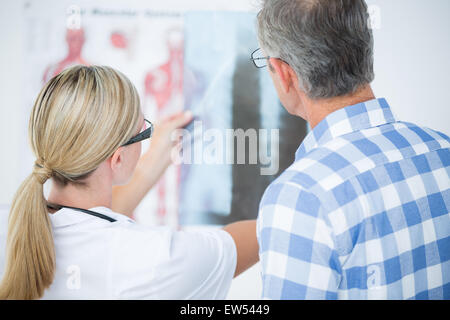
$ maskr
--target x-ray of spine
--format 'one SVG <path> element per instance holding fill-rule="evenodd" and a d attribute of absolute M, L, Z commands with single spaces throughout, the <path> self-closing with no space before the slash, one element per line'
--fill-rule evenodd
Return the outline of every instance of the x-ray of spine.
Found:
<path fill-rule="evenodd" d="M 226 130 L 249 132 L 256 132 L 258 141 L 257 149 L 252 148 L 248 138 L 244 154 L 245 164 L 239 164 L 238 143 L 227 145 L 225 140 L 220 144 L 231 149 L 224 152 L 233 155 L 232 163 L 222 163 L 213 165 L 197 164 L 184 164 L 181 168 L 180 219 L 181 224 L 224 224 L 239 220 L 256 218 L 260 199 L 266 187 L 286 168 L 293 162 L 295 152 L 306 134 L 306 125 L 304 121 L 288 114 L 280 104 L 266 69 L 257 69 L 250 60 L 250 55 L 258 46 L 255 30 L 255 15 L 250 13 L 196 12 L 186 14 L 184 21 L 185 35 L 185 65 L 201 74 L 206 85 L 200 93 L 186 105 L 201 120 L 203 132 L 209 129 L 221 131 L 226 141 Z M 264 165 L 259 161 L 251 164 L 249 160 L 256 149 L 259 154 L 274 145 L 278 146 L 269 151 L 270 157 L 279 162 L 278 170 L 269 175 L 260 174 Z M 270 130 L 277 130 L 279 136 L 275 141 L 270 134 Z"/>

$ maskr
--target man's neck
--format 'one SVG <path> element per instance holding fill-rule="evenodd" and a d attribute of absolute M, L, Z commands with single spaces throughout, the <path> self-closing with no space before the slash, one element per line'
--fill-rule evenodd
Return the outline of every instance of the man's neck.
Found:
<path fill-rule="evenodd" d="M 313 100 L 305 98 L 303 102 L 304 108 L 306 115 L 306 119 L 312 129 L 330 114 L 340 109 L 353 105 L 375 99 L 375 96 L 369 84 L 359 90 L 353 94 L 345 96 L 337 97 L 329 99 L 325 99 Z"/>

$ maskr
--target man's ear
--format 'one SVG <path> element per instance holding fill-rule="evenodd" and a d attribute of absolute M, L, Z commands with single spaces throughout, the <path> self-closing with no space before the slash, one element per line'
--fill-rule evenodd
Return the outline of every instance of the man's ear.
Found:
<path fill-rule="evenodd" d="M 276 58 L 269 58 L 269 69 L 277 75 L 280 80 L 280 85 L 282 90 L 287 94 L 290 90 L 294 88 L 297 78 L 296 74 L 292 68 L 288 64 L 281 60 Z"/>
<path fill-rule="evenodd" d="M 123 147 L 119 147 L 110 158 L 111 168 L 114 172 L 120 169 L 123 163 Z"/>

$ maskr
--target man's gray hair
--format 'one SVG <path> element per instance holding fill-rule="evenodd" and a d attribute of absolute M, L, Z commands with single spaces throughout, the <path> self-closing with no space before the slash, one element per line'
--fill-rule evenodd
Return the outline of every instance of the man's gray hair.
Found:
<path fill-rule="evenodd" d="M 262 9 L 258 14 L 258 34 L 260 45 L 267 55 L 281 59 L 290 65 L 299 77 L 300 87 L 311 99 L 330 98 L 354 93 L 360 86 L 371 83 L 374 79 L 373 62 L 373 37 L 369 22 L 368 8 L 364 0 L 264 0 Z"/>

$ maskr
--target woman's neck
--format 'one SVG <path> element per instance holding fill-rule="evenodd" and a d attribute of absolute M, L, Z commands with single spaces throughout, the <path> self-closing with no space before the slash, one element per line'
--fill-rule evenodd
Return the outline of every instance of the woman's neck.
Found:
<path fill-rule="evenodd" d="M 76 186 L 72 184 L 68 184 L 63 187 L 54 182 L 53 181 L 48 201 L 50 203 L 86 209 L 102 206 L 103 207 L 111 208 L 112 202 L 112 185 L 102 184 L 89 185 L 84 187 Z"/>

